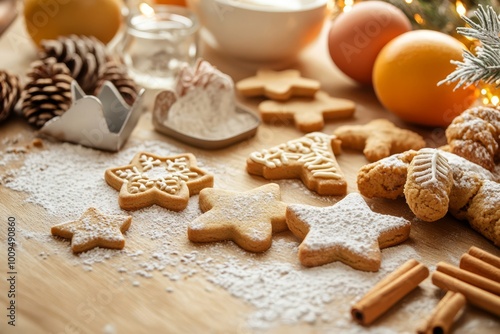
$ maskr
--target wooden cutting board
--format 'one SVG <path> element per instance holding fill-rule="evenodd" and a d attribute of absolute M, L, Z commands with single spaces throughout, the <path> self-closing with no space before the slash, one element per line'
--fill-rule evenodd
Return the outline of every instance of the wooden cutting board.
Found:
<path fill-rule="evenodd" d="M 63 221 L 61 217 L 50 214 L 40 206 L 26 202 L 27 194 L 0 185 L 1 240 L 0 263 L 2 319 L 0 325 L 0 333 L 250 333 L 255 331 L 247 326 L 247 318 L 256 311 L 255 307 L 232 295 L 226 290 L 207 281 L 202 274 L 179 280 L 169 279 L 154 270 L 151 278 L 136 276 L 116 270 L 116 264 L 122 261 L 136 261 L 133 256 L 124 257 L 114 256 L 92 266 L 91 272 L 69 249 L 69 243 L 50 237 L 50 226 Z M 145 99 L 145 111 L 132 136 L 133 141 L 157 140 L 187 152 L 192 152 L 207 164 L 223 166 L 230 172 L 216 174 L 218 187 L 243 191 L 268 183 L 264 179 L 248 175 L 245 171 L 245 160 L 251 152 L 279 144 L 303 135 L 292 126 L 280 124 L 262 125 L 254 138 L 222 150 L 206 151 L 189 146 L 154 132 L 151 120 L 151 108 L 155 92 L 147 92 Z M 336 126 L 347 124 L 363 124 L 375 118 L 387 118 L 399 126 L 417 131 L 425 137 L 429 146 L 436 147 L 444 143 L 444 130 L 419 128 L 401 121 L 380 106 L 371 88 L 359 87 L 336 70 L 327 55 L 325 33 L 316 43 L 302 54 L 297 62 L 289 66 L 300 70 L 304 76 L 320 80 L 323 90 L 334 96 L 353 100 L 358 104 L 355 118 L 328 123 L 323 131 L 330 134 Z M 461 254 L 474 245 L 500 256 L 500 251 L 465 223 L 448 216 L 435 223 L 413 223 L 410 240 L 406 242 L 432 270 L 437 262 L 443 260 L 456 264 Z M 37 57 L 34 47 L 26 36 L 22 23 L 19 19 L 0 39 L 1 67 L 23 76 L 30 61 Z M 8 217 L 15 217 L 18 231 L 16 261 L 17 280 L 16 291 L 16 327 L 8 326 L 5 314 L 8 301 L 5 281 L 7 276 L 6 225 Z M 10 147 L 20 147 L 31 142 L 37 133 L 20 119 L 13 118 L 0 125 L 0 153 Z M 500 328 L 500 319 L 469 306 L 466 313 L 456 326 L 456 333 L 492 333 Z M 273 333 L 303 333 L 366 332 L 363 328 L 349 321 L 342 328 L 334 327 L 339 322 L 309 324 L 302 322 L 294 325 L 279 324 L 267 330 Z M 334 197 L 320 198 L 293 181 L 281 182 L 283 200 L 288 203 L 302 203 L 321 206 L 330 205 L 341 199 Z M 201 54 L 220 69 L 233 77 L 235 81 L 254 74 L 258 66 L 227 59 L 206 47 Z M 419 323 L 415 322 L 408 323 L 404 314 L 397 314 L 404 304 L 400 303 L 367 331 L 414 332 Z M 367 161 L 360 152 L 347 151 L 337 158 L 348 180 L 348 192 L 356 192 L 356 173 Z M 379 212 L 413 218 L 403 199 L 394 201 L 369 201 L 373 209 Z M 151 241 L 136 231 L 127 235 L 126 248 L 129 252 L 140 251 L 148 255 L 152 250 Z M 336 317 L 343 316 L 355 297 L 347 293 L 328 303 L 324 312 Z M 435 294 L 438 301 L 437 290 L 428 282 L 421 289 L 410 296 L 410 302 L 416 302 L 424 295 Z M 215 247 L 224 249 L 234 257 L 244 260 L 251 256 L 230 245 L 224 244 Z M 20 161 L 0 166 L 0 176 L 6 177 L 11 170 L 20 167 L 24 158 L 21 153 Z M 298 265 L 296 253 L 282 254 L 282 260 Z M 431 308 L 420 308 L 416 318 L 424 319 L 431 313 Z M 188 252 L 197 248 L 186 240 L 178 252 Z M 255 110 L 260 99 L 241 101 Z M 296 239 L 289 232 L 276 236 L 290 242 Z M 267 255 L 251 258 L 264 264 Z M 24 157 L 44 149 L 30 148 Z M 352 269 L 345 267 L 345 274 L 353 273 Z M 221 251 L 213 253 L 215 257 L 220 256 Z"/>

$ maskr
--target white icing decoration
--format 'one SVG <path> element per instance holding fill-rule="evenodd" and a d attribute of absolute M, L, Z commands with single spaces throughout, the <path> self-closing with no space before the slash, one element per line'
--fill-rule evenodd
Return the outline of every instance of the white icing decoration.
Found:
<path fill-rule="evenodd" d="M 415 178 L 415 181 L 425 187 L 435 183 L 441 182 L 448 179 L 448 174 L 450 167 L 446 158 L 435 149 L 426 148 L 420 150 L 413 160 L 413 174 Z"/>
<path fill-rule="evenodd" d="M 198 173 L 193 171 L 189 167 L 187 157 L 182 157 L 174 159 L 167 159 L 164 161 L 142 154 L 139 160 L 141 167 L 141 171 L 137 166 L 133 166 L 132 169 L 118 170 L 114 173 L 119 177 L 128 183 L 128 191 L 132 194 L 141 193 L 155 187 L 162 191 L 172 194 L 177 193 L 180 189 L 182 183 L 194 178 L 198 177 Z M 144 172 L 149 170 L 153 176 L 149 176 Z M 161 175 L 161 169 L 163 169 L 163 174 Z"/>
<path fill-rule="evenodd" d="M 290 161 L 294 161 L 301 162 L 308 170 L 312 172 L 313 177 L 329 179 L 339 179 L 342 177 L 338 170 L 336 162 L 333 155 L 330 150 L 331 136 L 320 133 L 310 133 L 303 137 L 299 138 L 269 149 L 265 149 L 261 151 L 254 152 L 250 154 L 250 159 L 256 162 L 264 165 L 269 168 L 274 168 L 290 164 Z"/>

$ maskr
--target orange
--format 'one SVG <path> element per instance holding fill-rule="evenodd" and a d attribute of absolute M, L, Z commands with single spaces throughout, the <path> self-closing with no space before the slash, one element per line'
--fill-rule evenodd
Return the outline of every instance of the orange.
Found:
<path fill-rule="evenodd" d="M 384 47 L 377 57 L 373 72 L 373 84 L 377 97 L 383 106 L 406 121 L 426 126 L 447 127 L 453 119 L 472 104 L 476 98 L 474 87 L 454 90 L 455 84 L 445 84 L 437 86 L 438 82 L 444 79 L 455 69 L 455 65 L 451 64 L 449 60 L 462 60 L 462 54 L 465 47 L 462 43 L 450 36 L 439 32 L 427 30 L 418 30 L 405 33 L 395 38 Z"/>
<path fill-rule="evenodd" d="M 187 6 L 186 1 L 187 0 L 154 0 L 154 3 L 159 4 L 173 5 L 182 6 Z"/>
<path fill-rule="evenodd" d="M 52 1 L 42 0 L 25 0 L 24 5 L 24 13 L 25 22 L 28 33 L 36 44 L 39 45 L 42 39 L 55 39 L 62 35 L 76 34 L 81 35 L 94 36 L 104 43 L 108 43 L 115 35 L 120 27 L 122 20 L 121 8 L 122 4 L 122 0 L 56 0 Z"/>

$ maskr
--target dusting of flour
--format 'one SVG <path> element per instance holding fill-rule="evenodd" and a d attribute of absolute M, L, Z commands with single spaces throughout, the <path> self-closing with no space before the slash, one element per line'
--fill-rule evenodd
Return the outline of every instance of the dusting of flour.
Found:
<path fill-rule="evenodd" d="M 97 248 L 73 257 L 74 264 L 88 270 L 98 263 L 113 266 L 117 273 L 129 278 L 131 288 L 140 289 L 141 280 L 159 276 L 172 283 L 174 287 L 164 290 L 170 293 L 183 293 L 174 289 L 176 281 L 197 275 L 205 279 L 209 287 L 213 284 L 226 290 L 233 296 L 244 301 L 254 308 L 247 320 L 247 326 L 253 330 L 265 330 L 280 324 L 296 324 L 313 323 L 326 333 L 339 328 L 345 333 L 383 332 L 387 333 L 399 331 L 377 325 L 368 329 L 358 326 L 350 320 L 349 307 L 382 277 L 410 258 L 420 259 L 418 253 L 409 245 L 401 245 L 383 250 L 382 269 L 375 274 L 354 270 L 340 263 L 334 263 L 314 268 L 303 268 L 296 257 L 298 241 L 289 233 L 274 235 L 272 248 L 263 254 L 251 254 L 241 250 L 231 242 L 195 245 L 186 240 L 187 225 L 201 214 L 198 205 L 198 196 L 192 196 L 185 211 L 174 212 L 155 206 L 128 213 L 133 217 L 132 225 L 126 235 L 127 240 L 144 238 L 148 240 L 148 249 L 131 249 L 127 247 L 120 251 Z M 104 180 L 104 171 L 109 167 L 126 165 L 137 152 L 149 152 L 163 156 L 182 153 L 179 149 L 166 143 L 157 141 L 143 142 L 130 141 L 120 153 L 107 153 L 65 143 L 46 143 L 44 150 L 34 151 L 24 155 L 25 159 L 23 166 L 7 179 L 4 185 L 9 188 L 27 193 L 27 201 L 42 206 L 55 221 L 39 221 L 47 233 L 26 230 L 20 231 L 27 241 L 35 239 L 50 246 L 54 253 L 67 251 L 69 243 L 50 236 L 50 228 L 54 223 L 77 219 L 88 207 L 93 206 L 108 214 L 125 214 L 118 206 L 117 191 L 108 186 Z M 397 314 L 404 314 L 407 323 L 418 323 L 422 320 L 418 314 L 427 314 L 436 302 L 435 296 L 425 291 L 411 302 L 403 303 Z M 213 173 L 216 181 L 235 174 L 229 168 L 210 160 L 210 156 L 197 156 L 199 166 Z M 340 310 L 329 307 L 332 301 L 340 299 L 346 301 Z M 39 254 L 42 261 L 52 254 L 44 252 Z M 3 159 L 6 164 L 15 159 L 11 156 Z"/>

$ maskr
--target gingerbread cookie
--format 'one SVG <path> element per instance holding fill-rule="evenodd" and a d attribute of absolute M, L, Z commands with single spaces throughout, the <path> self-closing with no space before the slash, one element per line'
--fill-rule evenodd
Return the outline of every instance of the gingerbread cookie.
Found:
<path fill-rule="evenodd" d="M 244 79 L 236 83 L 236 88 L 241 95 L 248 97 L 261 96 L 265 96 L 271 99 L 282 101 L 290 99 L 293 96 L 303 96 L 312 97 L 320 88 L 320 84 L 318 81 L 301 77 L 299 71 L 290 69 L 282 71 L 260 70 L 257 72 L 256 76 Z"/>
<path fill-rule="evenodd" d="M 395 199 L 403 195 L 404 187 L 407 177 L 407 170 L 409 164 L 417 153 L 414 149 L 399 154 L 395 154 L 364 166 L 359 171 L 357 177 L 357 187 L 361 194 L 369 198 L 378 197 L 390 199 Z"/>
<path fill-rule="evenodd" d="M 362 151 L 369 161 L 373 162 L 389 156 L 389 155 L 406 151 L 411 149 L 418 150 L 425 147 L 425 140 L 418 134 L 411 131 L 396 127 L 392 122 L 384 119 L 376 119 L 364 125 L 348 125 L 337 128 L 334 133 L 342 142 L 342 147 Z"/>
<path fill-rule="evenodd" d="M 494 182 L 490 180 L 482 180 L 478 191 L 470 200 L 465 214 L 465 218 L 474 229 L 490 240 L 492 240 L 497 247 L 500 247 L 500 183 Z"/>
<path fill-rule="evenodd" d="M 319 91 L 314 96 L 314 98 L 293 98 L 287 101 L 283 102 L 274 101 L 270 100 L 260 103 L 258 107 L 263 121 L 266 122 L 274 122 L 277 120 L 293 120 L 296 126 L 300 131 L 305 132 L 319 131 L 325 126 L 325 120 L 331 120 L 352 117 L 355 110 L 355 103 L 346 99 L 334 98 L 330 96 L 325 92 Z"/>
<path fill-rule="evenodd" d="M 131 223 L 132 217 L 128 216 L 112 215 L 108 215 L 101 212 L 95 208 L 88 208 L 85 212 L 78 220 L 56 225 L 51 228 L 52 235 L 62 237 L 67 239 L 71 239 L 71 248 L 74 253 L 84 252 L 96 247 L 101 247 L 115 249 L 123 249 L 125 242 L 123 235 L 128 229 Z"/>
<path fill-rule="evenodd" d="M 340 141 L 334 136 L 328 135 L 318 132 L 310 133 L 305 136 L 268 149 L 251 153 L 247 161 L 247 169 L 248 173 L 261 176 L 269 180 L 300 178 L 307 188 L 316 192 L 321 195 L 344 195 L 347 190 L 347 183 L 333 154 L 340 154 Z"/>
<path fill-rule="evenodd" d="M 122 209 L 129 210 L 135 210 L 156 204 L 176 212 L 182 210 L 187 206 L 190 196 L 198 193 L 204 188 L 213 186 L 213 176 L 197 167 L 194 155 L 188 153 L 174 156 L 162 157 L 150 153 L 140 152 L 133 159 L 129 165 L 121 167 L 117 167 L 106 170 L 105 179 L 108 184 L 119 191 L 119 204 Z"/>
<path fill-rule="evenodd" d="M 449 212 L 458 219 L 466 219 L 473 228 L 498 245 L 500 245 L 500 224 L 498 208 L 500 204 L 500 177 L 493 174 L 486 169 L 455 154 L 443 151 L 441 153 L 447 160 L 453 175 L 453 184 L 449 196 Z M 392 156 L 363 167 L 358 174 L 358 187 L 361 193 L 368 197 L 394 198 L 397 195 L 403 196 L 403 189 L 411 160 L 409 162 L 397 159 Z M 400 174 L 396 179 L 393 174 L 387 172 L 396 168 Z M 391 189 L 384 190 L 384 184 L 392 184 L 397 193 Z M 416 156 L 413 151 L 408 157 Z M 374 192 L 370 190 L 375 188 L 379 191 Z"/>
<path fill-rule="evenodd" d="M 404 189 L 404 194 L 408 205 L 417 218 L 426 221 L 435 221 L 445 216 L 448 211 L 449 203 L 449 197 L 453 183 L 453 174 L 447 160 L 442 152 L 436 149 L 429 148 L 425 148 L 418 151 L 411 162 L 408 167 L 407 177 Z"/>
<path fill-rule="evenodd" d="M 381 254 L 380 249 L 398 244 L 406 240 L 409 236 L 411 223 L 404 218 L 376 213 L 371 210 L 361 195 L 357 193 L 351 193 L 334 205 L 327 207 L 317 207 L 299 204 L 293 204 L 288 206 L 286 214 L 287 224 L 289 228 L 298 238 L 302 239 L 298 253 L 300 262 L 305 266 L 311 267 L 325 264 L 339 260 L 355 269 L 367 271 L 379 271 L 381 260 Z"/>
<path fill-rule="evenodd" d="M 271 183 L 246 192 L 235 192 L 211 188 L 201 190 L 199 198 L 200 208 L 204 213 L 188 225 L 188 239 L 194 242 L 209 242 L 231 240 L 245 250 L 253 252 L 263 252 L 271 246 L 271 233 L 287 230 L 285 219 L 286 204 L 280 201 L 280 190 L 278 185 Z"/>
<path fill-rule="evenodd" d="M 495 163 L 500 161 L 500 111 L 499 109 L 482 106 L 469 109 L 465 111 L 460 115 L 455 118 L 446 130 L 446 136 L 451 152 L 463 157 L 470 161 L 474 162 L 491 171 L 495 168 Z"/>

